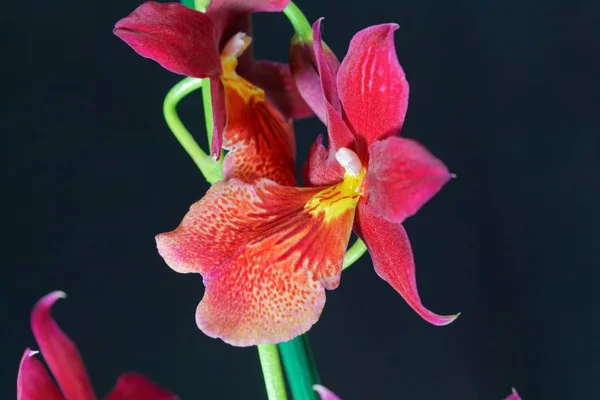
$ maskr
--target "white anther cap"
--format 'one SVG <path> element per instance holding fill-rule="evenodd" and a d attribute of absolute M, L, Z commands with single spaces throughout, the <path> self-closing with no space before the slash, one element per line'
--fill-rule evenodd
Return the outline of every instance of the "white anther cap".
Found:
<path fill-rule="evenodd" d="M 356 153 L 351 150 L 347 148 L 342 147 L 335 153 L 335 157 L 338 162 L 345 170 L 348 173 L 355 177 L 357 177 L 362 168 L 362 165 L 360 160 Z"/>

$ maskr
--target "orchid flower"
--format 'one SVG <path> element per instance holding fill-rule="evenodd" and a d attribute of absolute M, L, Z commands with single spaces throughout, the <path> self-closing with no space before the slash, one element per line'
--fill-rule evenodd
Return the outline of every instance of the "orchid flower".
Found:
<path fill-rule="evenodd" d="M 51 307 L 60 298 L 67 297 L 63 292 L 55 291 L 41 298 L 34 307 L 31 317 L 31 327 L 41 352 L 59 387 L 54 383 L 43 364 L 34 355 L 38 352 L 26 349 L 20 364 L 17 381 L 17 400 L 93 400 L 97 399 L 87 375 L 85 367 L 75 343 L 63 332 L 53 319 L 51 315 Z M 147 378 L 137 373 L 125 373 L 119 377 L 116 385 L 105 400 L 176 400 L 177 396 L 159 387 Z"/>
<path fill-rule="evenodd" d="M 327 388 L 321 385 L 314 385 L 313 387 L 315 391 L 320 395 L 321 400 L 341 400 L 340 398 Z M 513 387 L 512 392 L 509 396 L 504 399 L 506 400 L 521 400 L 521 399 L 516 390 Z"/>
<path fill-rule="evenodd" d="M 156 236 L 160 254 L 171 268 L 180 273 L 199 273 L 204 277 L 205 294 L 197 309 L 196 322 L 203 333 L 237 346 L 284 342 L 305 332 L 318 320 L 325 303 L 325 291 L 339 286 L 344 253 L 353 227 L 366 244 L 371 254 L 376 272 L 396 289 L 416 312 L 432 324 L 445 325 L 454 320 L 457 315 L 443 316 L 435 314 L 423 306 L 417 292 L 413 257 L 407 236 L 400 222 L 412 215 L 450 179 L 451 175 L 443 164 L 415 141 L 395 137 L 403 121 L 407 102 L 407 85 L 393 46 L 393 24 L 366 28 L 354 37 L 347 55 L 340 67 L 341 97 L 337 98 L 332 72 L 323 60 L 318 21 L 314 28 L 315 50 L 324 95 L 330 140 L 329 153 L 318 141 L 313 147 L 307 169 L 312 184 L 323 185 L 306 188 L 284 186 L 269 179 L 259 179 L 253 182 L 231 179 L 214 184 L 202 199 L 193 205 L 176 230 Z"/>
<path fill-rule="evenodd" d="M 213 118 L 212 155 L 218 160 L 222 148 L 230 151 L 224 167 L 224 178 L 237 178 L 250 181 L 266 176 L 285 185 L 295 185 L 295 177 L 293 173 L 294 153 L 293 129 L 288 119 L 310 116 L 312 112 L 297 91 L 288 65 L 269 61 L 254 61 L 250 52 L 244 52 L 250 45 L 250 13 L 261 11 L 282 11 L 290 0 L 213 0 L 205 13 L 193 10 L 179 3 L 166 3 L 146 2 L 116 24 L 114 33 L 132 47 L 138 54 L 156 61 L 165 68 L 175 73 L 198 78 L 209 78 Z M 273 136 L 278 146 L 270 147 L 265 144 L 264 136 Z M 232 174 L 233 169 L 241 175 Z"/>

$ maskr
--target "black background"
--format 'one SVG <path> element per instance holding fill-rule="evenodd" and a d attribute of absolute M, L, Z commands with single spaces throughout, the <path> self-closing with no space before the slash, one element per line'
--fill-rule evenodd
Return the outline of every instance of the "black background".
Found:
<path fill-rule="evenodd" d="M 568 1 L 319 1 L 297 0 L 310 20 L 325 16 L 324 38 L 341 59 L 354 32 L 381 22 L 398 22 L 395 45 L 412 88 L 404 135 L 421 141 L 459 176 L 406 224 L 416 257 L 420 293 L 425 304 L 438 313 L 463 312 L 454 324 L 440 328 L 427 325 L 373 271 L 368 256 L 344 273 L 340 289 L 330 292 L 323 316 L 310 333 L 323 382 L 345 399 L 502 399 L 514 385 L 526 399 L 591 399 L 600 397 L 596 297 L 598 259 L 599 129 L 599 46 L 597 2 Z M 155 251 L 154 234 L 173 229 L 191 204 L 202 196 L 208 186 L 163 123 L 161 105 L 165 92 L 181 78 L 138 56 L 110 32 L 115 22 L 132 11 L 140 1 L 34 1 L 25 16 L 3 14 L 17 28 L 8 39 L 20 49 L 5 54 L 3 63 L 27 76 L 5 74 L 4 86 L 2 271 L 1 288 L 1 398 L 14 398 L 18 362 L 26 345 L 36 347 L 28 325 L 29 312 L 37 299 L 51 290 L 62 289 L 70 296 L 55 307 L 54 316 L 79 346 L 99 396 L 107 393 L 121 371 L 138 370 L 186 399 L 259 399 L 265 396 L 255 348 L 238 349 L 204 336 L 195 326 L 194 309 L 204 293 L 200 276 L 179 275 L 170 270 Z M 285 60 L 292 31 L 283 15 L 259 15 L 255 20 L 255 41 L 258 57 Z M 203 137 L 200 94 L 195 94 L 181 104 L 182 115 L 192 131 Z M 296 123 L 300 160 L 304 159 L 310 142 L 325 128 L 315 119 Z"/>

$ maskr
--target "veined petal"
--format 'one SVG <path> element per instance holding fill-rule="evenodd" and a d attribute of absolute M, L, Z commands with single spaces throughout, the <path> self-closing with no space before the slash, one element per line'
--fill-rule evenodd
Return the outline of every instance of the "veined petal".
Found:
<path fill-rule="evenodd" d="M 312 116 L 314 113 L 309 105 L 305 102 L 297 88 L 293 78 L 288 64 L 269 61 L 256 61 L 248 71 L 239 73 L 255 85 L 264 90 L 269 100 L 283 115 L 287 119 L 300 119 Z"/>
<path fill-rule="evenodd" d="M 352 40 L 347 54 L 341 64 L 337 78 L 337 84 L 345 115 L 356 135 L 363 137 L 369 145 L 375 141 L 386 137 L 399 134 L 405 117 L 408 103 L 409 88 L 404 72 L 399 64 L 395 50 L 393 33 L 399 26 L 395 24 L 384 24 L 367 28 L 357 33 Z"/>
<path fill-rule="evenodd" d="M 317 392 L 319 393 L 321 400 L 341 400 L 340 398 L 331 391 L 324 386 L 320 385 L 313 385 L 313 389 Z"/>
<path fill-rule="evenodd" d="M 31 317 L 31 325 L 33 333 L 40 348 L 41 353 L 59 385 L 66 399 L 89 400 L 95 400 L 94 392 L 88 378 L 83 361 L 76 346 L 71 340 L 60 328 L 53 319 L 51 315 L 51 307 L 58 299 L 67 297 L 64 292 L 56 291 L 41 298 L 34 307 Z"/>
<path fill-rule="evenodd" d="M 157 61 L 161 66 L 174 73 L 201 78 L 212 76 L 218 76 L 221 70 L 219 43 L 220 38 L 213 22 L 210 17 L 202 13 L 191 9 L 179 3 L 172 2 L 163 4 L 150 1 L 141 5 L 127 17 L 118 21 L 113 32 L 128 44 L 136 52 L 142 56 Z"/>
<path fill-rule="evenodd" d="M 296 181 L 294 168 L 295 150 L 294 136 L 292 124 L 284 120 L 283 116 L 273 107 L 266 100 L 264 91 L 256 87 L 240 76 L 223 77 L 227 115 L 227 121 L 223 138 L 223 148 L 230 151 L 225 157 L 224 166 L 224 179 L 236 178 L 249 183 L 261 178 L 268 178 L 285 186 L 296 186 Z"/>
<path fill-rule="evenodd" d="M 393 222 L 400 223 L 417 212 L 421 206 L 431 199 L 452 176 L 448 171 L 445 165 L 415 140 L 396 137 L 391 137 L 374 143 L 370 147 L 370 160 L 364 186 L 367 200 L 366 204 L 376 213 Z"/>
<path fill-rule="evenodd" d="M 285 341 L 307 331 L 318 319 L 325 301 L 324 289 L 335 289 L 339 283 L 343 256 L 348 242 L 358 196 L 350 186 L 337 185 L 329 188 L 302 188 L 281 186 L 269 180 L 261 180 L 252 185 L 232 180 L 215 183 L 202 200 L 195 204 L 176 231 L 157 236 L 159 251 L 171 268 L 181 272 L 198 272 L 203 275 L 206 288 L 204 297 L 197 310 L 197 323 L 202 331 L 212 337 L 218 337 L 233 345 L 242 346 Z"/>
<path fill-rule="evenodd" d="M 354 149 L 354 136 L 342 118 L 341 111 L 341 106 L 336 87 L 334 73 L 324 51 L 321 36 L 321 18 L 313 24 L 313 40 L 315 56 L 317 63 L 324 103 L 326 116 L 329 141 L 329 148 L 330 152 L 334 153 L 340 148 L 344 147 Z"/>
<path fill-rule="evenodd" d="M 160 387 L 143 375 L 136 373 L 124 373 L 118 379 L 116 385 L 105 400 L 178 400 L 177 396 Z"/>
<path fill-rule="evenodd" d="M 356 219 L 358 233 L 365 243 L 371 256 L 375 271 L 382 279 L 389 283 L 422 318 L 434 325 L 447 325 L 457 318 L 458 314 L 446 316 L 438 315 L 425 308 L 421 302 L 417 289 L 414 260 L 411 247 L 406 233 L 402 225 L 390 222 L 373 214 L 363 204 L 359 204 Z"/>
<path fill-rule="evenodd" d="M 38 352 L 26 349 L 20 363 L 17 380 L 17 400 L 66 400 L 50 377 L 46 369 L 41 362 L 33 356 Z"/>
<path fill-rule="evenodd" d="M 293 38 L 290 47 L 290 66 L 295 84 L 303 98 L 310 107 L 323 123 L 327 123 L 326 111 L 324 101 L 315 53 L 312 41 L 303 41 Z M 333 76 L 336 76 L 340 64 L 337 58 L 327 45 L 323 43 L 322 47 L 324 56 Z"/>

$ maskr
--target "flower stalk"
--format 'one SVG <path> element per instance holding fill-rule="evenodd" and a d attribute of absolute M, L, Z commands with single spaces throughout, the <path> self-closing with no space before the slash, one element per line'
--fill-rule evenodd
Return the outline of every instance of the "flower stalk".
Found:
<path fill-rule="evenodd" d="M 277 345 L 269 344 L 257 345 L 267 393 L 267 395 L 269 400 L 287 400 L 287 395 L 284 381 L 281 366 Z"/>

